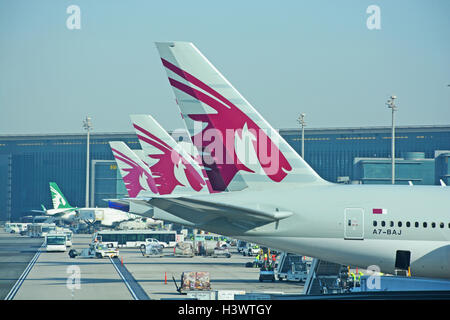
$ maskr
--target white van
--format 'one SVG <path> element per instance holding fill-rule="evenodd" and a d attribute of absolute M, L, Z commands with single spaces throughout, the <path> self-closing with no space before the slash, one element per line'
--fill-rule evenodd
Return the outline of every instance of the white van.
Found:
<path fill-rule="evenodd" d="M 27 224 L 25 223 L 6 223 L 5 226 L 5 232 L 10 233 L 19 233 L 22 231 L 26 230 L 27 226 Z"/>
<path fill-rule="evenodd" d="M 246 255 L 251 256 L 257 255 L 260 253 L 260 249 L 259 245 L 258 245 L 251 243 L 247 243 L 246 249 L 245 247 L 243 250 L 243 255 L 246 256 Z"/>
<path fill-rule="evenodd" d="M 45 237 L 46 252 L 65 252 L 67 248 L 66 245 L 66 240 L 67 236 L 63 233 L 55 233 L 49 232 Z"/>
<path fill-rule="evenodd" d="M 145 241 L 145 245 L 152 244 L 161 246 L 163 248 L 168 247 L 168 244 L 164 242 L 158 241 L 157 239 L 151 238 L 146 238 Z"/>
<path fill-rule="evenodd" d="M 237 246 L 237 250 L 240 254 L 241 253 L 247 248 L 247 243 L 246 241 L 238 240 Z"/>
<path fill-rule="evenodd" d="M 72 245 L 72 241 L 73 233 L 70 229 L 64 228 L 62 232 L 63 233 L 66 235 L 66 245 L 67 247 L 71 247 Z"/>

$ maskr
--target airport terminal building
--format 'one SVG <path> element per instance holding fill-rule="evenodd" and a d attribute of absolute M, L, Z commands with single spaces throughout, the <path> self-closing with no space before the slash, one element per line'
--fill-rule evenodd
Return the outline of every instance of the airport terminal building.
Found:
<path fill-rule="evenodd" d="M 86 133 L 74 134 L 10 135 L 0 135 L 0 220 L 17 220 L 21 217 L 30 214 L 31 210 L 39 210 L 42 204 L 47 208 L 51 206 L 49 182 L 53 181 L 57 183 L 72 206 L 84 207 L 85 203 L 86 177 Z M 366 127 L 364 128 L 326 128 L 305 130 L 305 160 L 325 179 L 332 182 L 349 183 L 390 183 L 391 127 Z M 405 126 L 396 128 L 396 183 L 407 184 L 409 180 L 414 184 L 438 184 L 441 179 L 448 185 L 450 174 L 449 164 L 450 150 L 450 125 L 446 126 Z M 110 141 L 125 141 L 131 149 L 139 149 L 140 145 L 134 133 L 90 133 L 90 206 L 106 207 L 105 199 L 126 196 L 126 191 L 108 143 Z M 280 133 L 297 152 L 301 153 L 301 129 L 281 129 Z"/>

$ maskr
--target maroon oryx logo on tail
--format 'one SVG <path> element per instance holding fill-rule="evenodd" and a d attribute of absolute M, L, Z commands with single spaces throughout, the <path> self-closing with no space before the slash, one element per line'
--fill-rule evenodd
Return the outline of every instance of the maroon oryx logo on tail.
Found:
<path fill-rule="evenodd" d="M 171 194 L 176 186 L 191 187 L 197 192 L 201 190 L 206 184 L 203 178 L 188 161 L 175 150 L 159 138 L 148 131 L 135 124 L 132 125 L 139 131 L 138 136 L 139 140 L 156 148 L 161 152 L 161 153 L 148 155 L 150 158 L 158 160 L 155 164 L 149 163 L 150 169 L 159 191 L 160 195 Z"/>
<path fill-rule="evenodd" d="M 281 182 L 292 168 L 277 146 L 257 124 L 236 106 L 216 91 L 197 78 L 162 58 L 162 62 L 165 67 L 192 84 L 191 86 L 169 77 L 169 81 L 172 86 L 214 109 L 217 113 L 187 114 L 193 120 L 208 124 L 202 131 L 191 138 L 203 156 L 203 165 L 208 168 L 207 173 L 215 190 L 225 190 L 238 171 L 255 172 L 254 168 L 245 162 L 242 155 L 246 153 L 244 139 L 249 139 L 260 166 L 268 177 L 275 182 Z M 210 146 L 210 140 L 205 138 L 211 130 L 219 131 L 214 136 L 214 151 Z M 210 154 L 210 158 L 205 157 Z"/>
<path fill-rule="evenodd" d="M 129 167 L 122 170 L 127 173 L 123 176 L 123 180 L 128 191 L 129 197 L 133 198 L 137 196 L 141 191 L 150 191 L 157 195 L 158 190 L 154 180 L 150 174 L 136 162 L 124 154 L 120 152 L 114 148 L 111 148 L 112 151 L 116 160 L 124 163 Z"/>

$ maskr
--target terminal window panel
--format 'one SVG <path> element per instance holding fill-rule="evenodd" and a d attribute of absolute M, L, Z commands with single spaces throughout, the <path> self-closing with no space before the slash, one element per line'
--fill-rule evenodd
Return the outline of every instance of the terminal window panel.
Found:
<path fill-rule="evenodd" d="M 106 202 L 102 199 L 110 199 L 128 197 L 128 194 L 126 188 L 116 164 L 114 160 L 110 161 L 102 162 L 95 163 L 95 176 L 94 185 L 90 187 L 94 188 L 94 197 L 93 201 L 95 205 L 100 206 L 105 206 Z"/>

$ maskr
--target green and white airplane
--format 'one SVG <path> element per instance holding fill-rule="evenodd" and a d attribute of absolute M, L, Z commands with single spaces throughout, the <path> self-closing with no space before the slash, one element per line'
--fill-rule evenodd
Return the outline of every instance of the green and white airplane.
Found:
<path fill-rule="evenodd" d="M 146 200 L 148 204 L 201 226 L 205 230 L 242 239 L 284 251 L 305 255 L 337 263 L 365 268 L 376 264 L 383 273 L 394 273 L 396 269 L 410 269 L 412 275 L 437 278 L 450 278 L 450 188 L 439 186 L 368 185 L 343 185 L 328 182 L 321 178 L 201 53 L 192 43 L 184 42 L 156 43 L 183 118 L 192 140 L 203 158 L 203 162 L 210 181 L 215 191 L 231 191 L 212 194 L 154 196 Z M 282 112 L 282 106 L 277 106 L 274 112 Z M 268 79 L 268 90 L 273 80 Z"/>
<path fill-rule="evenodd" d="M 98 220 L 102 226 L 111 227 L 120 222 L 139 218 L 138 216 L 123 211 L 110 208 L 80 208 L 71 206 L 68 201 L 55 182 L 49 182 L 53 206 L 53 209 L 46 209 L 43 205 L 42 207 L 46 215 L 57 217 L 66 222 L 70 223 L 76 220 L 93 223 Z"/>
<path fill-rule="evenodd" d="M 71 206 L 55 182 L 50 182 L 49 184 L 53 207 L 53 209 L 46 209 L 44 205 L 41 205 L 43 212 L 47 215 L 57 217 L 69 223 L 74 221 L 76 217 L 77 213 L 75 207 Z"/>

